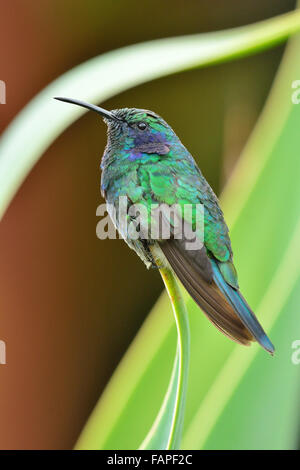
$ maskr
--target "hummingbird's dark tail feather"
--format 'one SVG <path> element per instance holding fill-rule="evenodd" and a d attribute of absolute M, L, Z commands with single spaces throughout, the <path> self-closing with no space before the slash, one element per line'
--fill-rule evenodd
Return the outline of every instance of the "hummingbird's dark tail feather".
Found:
<path fill-rule="evenodd" d="M 224 279 L 219 269 L 218 264 L 213 258 L 211 261 L 213 268 L 213 277 L 215 282 L 224 295 L 228 301 L 232 306 L 243 323 L 248 329 L 252 334 L 258 343 L 266 350 L 272 354 L 274 354 L 275 349 L 259 322 L 253 311 L 251 309 L 242 295 L 239 290 L 232 288 Z"/>
<path fill-rule="evenodd" d="M 248 346 L 251 341 L 258 341 L 264 349 L 273 354 L 274 348 L 261 326 L 240 292 L 227 284 L 220 271 L 217 262 L 207 256 L 205 248 L 199 251 L 195 257 L 196 252 L 191 250 L 187 251 L 183 241 L 171 239 L 160 243 L 160 247 L 172 268 L 179 279 L 188 292 L 214 325 L 226 335 L 235 341 Z M 203 260 L 199 264 L 199 256 L 200 252 L 202 258 L 206 258 L 209 262 L 210 267 L 204 274 L 202 268 L 206 264 Z"/>

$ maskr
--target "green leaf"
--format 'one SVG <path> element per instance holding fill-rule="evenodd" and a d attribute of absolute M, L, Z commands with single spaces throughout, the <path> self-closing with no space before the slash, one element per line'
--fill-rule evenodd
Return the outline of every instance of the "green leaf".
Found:
<path fill-rule="evenodd" d="M 267 106 L 236 170 L 232 183 L 224 195 L 225 212 L 233 224 L 232 241 L 238 255 L 238 266 L 244 288 L 250 301 L 267 330 L 271 332 L 276 348 L 275 358 L 267 358 L 260 349 L 242 350 L 236 347 L 220 370 L 204 400 L 198 405 L 193 418 L 187 427 L 183 447 L 273 449 L 296 448 L 298 444 L 299 418 L 299 402 L 298 398 L 299 370 L 291 361 L 293 340 L 300 338 L 300 326 L 298 310 L 300 299 L 300 189 L 299 185 L 300 167 L 298 144 L 299 140 L 300 107 L 292 103 L 292 82 L 300 76 L 300 65 L 298 59 L 300 52 L 300 40 L 298 36 L 289 45 Z M 241 198 L 242 208 L 232 206 L 237 198 Z M 228 421 L 230 419 L 230 433 L 225 433 Z"/>

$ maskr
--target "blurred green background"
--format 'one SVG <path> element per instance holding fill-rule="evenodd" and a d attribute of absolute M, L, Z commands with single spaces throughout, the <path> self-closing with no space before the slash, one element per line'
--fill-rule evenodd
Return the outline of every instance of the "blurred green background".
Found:
<path fill-rule="evenodd" d="M 98 240 L 95 235 L 97 206 L 102 202 L 99 189 L 99 164 L 106 140 L 106 127 L 92 115 L 87 114 L 68 129 L 44 155 L 22 186 L 1 223 L 0 242 L 0 338 L 7 342 L 7 366 L 0 366 L 0 448 L 71 448 L 104 387 L 163 288 L 158 272 L 146 270 L 138 258 L 119 240 Z M 0 57 L 0 78 L 7 84 L 7 104 L 0 107 L 0 133 L 32 97 L 54 79 L 72 67 L 94 56 L 119 47 L 151 39 L 209 31 L 244 25 L 283 13 L 294 8 L 295 1 L 195 1 L 184 2 L 177 0 L 143 2 L 56 0 L 14 0 L 1 4 Z M 164 117 L 172 126 L 195 157 L 208 181 L 218 194 L 227 180 L 258 117 L 275 75 L 285 47 L 281 46 L 252 57 L 206 69 L 189 71 L 148 83 L 121 94 L 103 104 L 106 108 L 137 107 L 152 109 Z"/>

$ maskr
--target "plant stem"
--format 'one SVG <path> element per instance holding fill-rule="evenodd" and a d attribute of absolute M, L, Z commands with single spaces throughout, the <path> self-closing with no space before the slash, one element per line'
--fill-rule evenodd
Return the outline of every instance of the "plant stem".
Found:
<path fill-rule="evenodd" d="M 169 386 L 162 405 L 156 419 L 147 436 L 140 447 L 142 449 L 178 449 L 180 446 L 184 416 L 186 395 L 188 379 L 188 373 L 190 350 L 190 338 L 188 317 L 186 309 L 176 278 L 171 270 L 163 267 L 159 269 L 171 302 L 176 324 L 178 336 L 177 350 Z"/>
<path fill-rule="evenodd" d="M 176 279 L 172 271 L 167 268 L 161 268 L 160 272 L 171 302 L 176 324 L 178 337 L 177 356 L 175 363 L 178 361 L 178 382 L 176 406 L 174 409 L 174 420 L 168 449 L 176 449 L 180 446 L 185 409 L 185 405 L 188 379 L 188 374 L 190 351 L 190 334 L 188 316 L 185 304 Z"/>

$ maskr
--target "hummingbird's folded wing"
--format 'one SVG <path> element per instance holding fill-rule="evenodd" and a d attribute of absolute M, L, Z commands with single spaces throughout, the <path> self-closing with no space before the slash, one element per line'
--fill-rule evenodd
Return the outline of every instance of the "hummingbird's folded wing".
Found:
<path fill-rule="evenodd" d="M 214 257 L 208 257 L 205 246 L 198 250 L 186 250 L 184 240 L 179 240 L 172 239 L 160 242 L 160 247 L 175 273 L 186 289 L 214 325 L 226 335 L 237 342 L 247 345 L 252 341 L 256 341 L 267 351 L 272 354 L 274 353 L 274 347 L 251 309 L 241 294 L 238 288 L 232 287 L 224 278 L 220 268 L 221 263 L 217 261 Z"/>
<path fill-rule="evenodd" d="M 246 345 L 255 340 L 253 336 L 245 326 L 237 315 L 235 311 L 218 288 L 213 279 L 212 267 L 204 246 L 196 252 L 192 250 L 185 250 L 184 241 L 180 240 L 170 239 L 159 243 L 160 247 L 172 268 L 179 279 L 191 296 L 214 325 L 223 333 L 235 341 L 242 344 Z"/>

